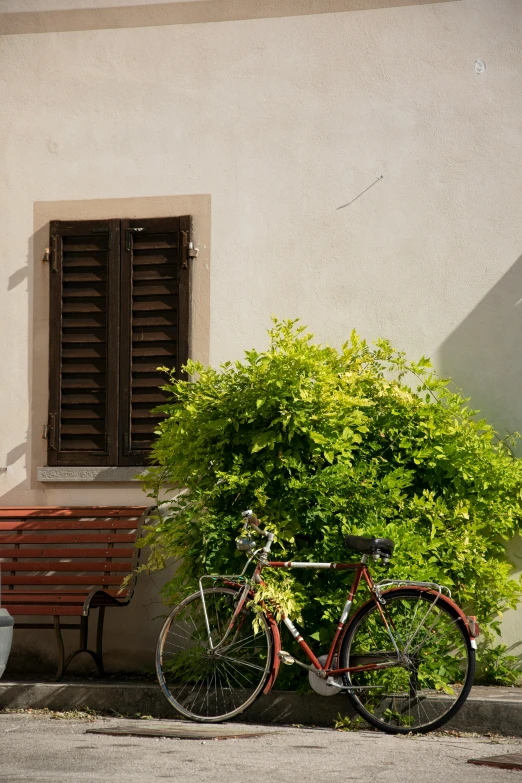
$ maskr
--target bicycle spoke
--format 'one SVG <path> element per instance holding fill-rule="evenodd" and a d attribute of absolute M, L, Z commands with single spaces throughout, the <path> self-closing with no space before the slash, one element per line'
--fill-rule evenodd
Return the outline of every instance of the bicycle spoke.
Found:
<path fill-rule="evenodd" d="M 197 699 L 200 693 L 205 681 L 207 674 L 203 674 L 193 685 L 187 696 L 185 697 L 187 701 L 193 701 Z M 185 683 L 187 684 L 183 685 L 181 691 L 179 695 L 181 698 L 185 689 L 189 687 L 190 683 Z M 195 697 L 191 698 L 194 691 L 198 685 L 200 683 L 197 691 Z"/>
<path fill-rule="evenodd" d="M 223 664 L 232 678 L 237 684 L 239 689 L 244 689 L 248 687 L 249 681 L 245 674 L 232 665 L 230 662 L 223 661 Z M 240 677 L 244 680 L 243 684 L 237 677 Z"/>
<path fill-rule="evenodd" d="M 435 605 L 436 604 L 432 604 L 427 610 L 417 626 L 412 629 L 412 632 L 410 637 L 406 643 L 403 651 L 408 651 L 413 641 L 418 635 L 424 626 L 431 612 L 436 610 Z M 434 623 L 437 621 L 438 615 L 436 615 Z M 412 624 L 410 621 L 410 625 Z"/>
<path fill-rule="evenodd" d="M 264 671 L 264 668 L 256 664 L 254 664 L 238 659 L 236 659 L 226 655 L 220 655 L 219 657 L 222 659 L 239 664 L 246 667 L 260 671 Z"/>
<path fill-rule="evenodd" d="M 220 689 L 223 702 L 223 706 L 225 706 L 226 702 L 225 693 L 223 689 L 223 685 L 221 677 L 219 680 Z M 219 668 L 219 664 L 218 663 L 217 668 Z"/>
<path fill-rule="evenodd" d="M 235 704 L 234 698 L 235 692 L 232 686 L 231 686 L 227 671 L 225 666 L 219 662 L 217 666 L 221 665 L 223 668 L 223 673 L 228 685 L 228 691 L 229 697 L 232 702 L 233 706 Z"/>
<path fill-rule="evenodd" d="M 224 651 L 228 651 L 232 650 L 236 651 L 247 644 L 258 635 L 254 633 L 247 637 L 236 642 L 231 643 L 230 645 L 226 645 L 222 648 Z"/>
<path fill-rule="evenodd" d="M 453 630 L 453 626 L 457 625 L 459 621 L 457 618 L 452 621 L 452 626 L 441 636 L 437 637 L 439 642 L 448 636 Z M 423 638 L 421 642 L 414 649 L 411 653 L 414 654 L 419 650 L 420 650 L 428 638 L 430 633 L 431 633 L 431 627 Z M 438 623 L 440 617 L 436 619 Z"/>

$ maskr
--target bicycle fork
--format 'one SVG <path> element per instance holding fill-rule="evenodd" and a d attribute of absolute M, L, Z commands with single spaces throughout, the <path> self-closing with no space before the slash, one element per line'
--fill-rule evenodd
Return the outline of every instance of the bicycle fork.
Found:
<path fill-rule="evenodd" d="M 206 604 L 202 582 L 205 576 L 199 580 L 199 590 L 203 607 L 204 618 L 209 642 L 209 647 L 211 651 L 216 652 L 221 649 L 233 630 L 236 626 L 238 618 L 245 604 L 250 588 L 248 581 L 243 587 L 232 618 L 227 627 L 224 635 L 215 646 L 214 646 Z"/>

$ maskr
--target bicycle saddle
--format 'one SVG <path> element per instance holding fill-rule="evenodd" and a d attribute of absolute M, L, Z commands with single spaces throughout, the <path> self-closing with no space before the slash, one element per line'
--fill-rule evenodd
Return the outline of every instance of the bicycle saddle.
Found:
<path fill-rule="evenodd" d="M 376 552 L 390 556 L 394 549 L 394 543 L 391 539 L 385 538 L 370 538 L 352 535 L 347 535 L 344 539 L 344 543 L 347 548 L 366 554 L 372 554 Z"/>

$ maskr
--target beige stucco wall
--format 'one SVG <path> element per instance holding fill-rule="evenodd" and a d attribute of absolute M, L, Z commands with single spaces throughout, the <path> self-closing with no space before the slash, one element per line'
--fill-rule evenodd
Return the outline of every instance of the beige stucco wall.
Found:
<path fill-rule="evenodd" d="M 138 503 L 144 498 L 136 485 L 43 485 L 36 481 L 36 466 L 44 464 L 45 444 L 40 435 L 46 411 L 47 269 L 41 261 L 49 219 L 193 213 L 201 254 L 195 265 L 193 353 L 214 363 L 238 357 L 245 348 L 264 345 L 270 315 L 302 318 L 321 340 L 339 344 L 354 326 L 367 338 L 388 337 L 411 356 L 427 354 L 466 388 L 502 431 L 522 428 L 520 325 L 522 288 L 522 173 L 521 0 L 285 0 L 89 1 L 90 11 L 78 0 L 27 0 L 21 13 L 18 0 L 0 0 L 0 133 L 2 157 L 0 172 L 0 335 L 0 469 L 2 504 Z M 157 584 L 144 578 L 132 607 L 115 614 L 107 635 L 108 662 L 132 668 L 151 658 Z M 507 632 L 510 639 L 520 636 L 520 620 L 513 614 Z M 485 61 L 486 70 L 477 74 L 475 60 Z"/>

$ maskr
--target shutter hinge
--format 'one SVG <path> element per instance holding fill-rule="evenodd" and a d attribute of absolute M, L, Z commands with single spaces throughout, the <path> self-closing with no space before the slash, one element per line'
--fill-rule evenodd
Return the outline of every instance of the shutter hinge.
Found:
<path fill-rule="evenodd" d="M 56 257 L 56 250 L 57 238 L 54 234 L 50 238 L 50 246 L 46 247 L 42 262 L 50 262 L 50 270 L 53 272 L 57 272 Z"/>
<path fill-rule="evenodd" d="M 188 268 L 188 260 L 193 258 L 197 258 L 199 253 L 199 249 L 194 247 L 194 243 L 188 239 L 189 235 L 189 232 L 185 230 L 181 230 L 182 240 L 181 257 L 182 259 L 181 268 Z"/>
<path fill-rule="evenodd" d="M 48 424 L 43 425 L 42 438 L 49 440 L 49 448 L 57 451 L 56 441 L 55 414 L 50 413 L 48 416 Z"/>
<path fill-rule="evenodd" d="M 136 233 L 142 232 L 146 230 L 144 227 L 135 227 L 126 229 L 126 249 L 129 253 L 132 249 L 132 242 L 133 234 Z"/>

